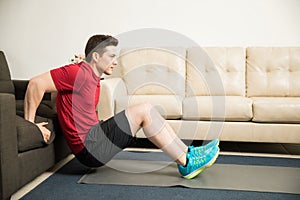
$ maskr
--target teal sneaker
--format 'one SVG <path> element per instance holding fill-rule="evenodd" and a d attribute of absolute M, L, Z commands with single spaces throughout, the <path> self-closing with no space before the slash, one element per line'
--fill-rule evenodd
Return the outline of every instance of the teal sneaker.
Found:
<path fill-rule="evenodd" d="M 187 162 L 186 166 L 183 166 L 178 164 L 178 169 L 181 175 L 186 179 L 191 179 L 195 177 L 205 170 L 207 168 L 211 167 L 215 162 L 219 154 L 219 147 L 216 146 L 207 151 L 207 154 L 205 154 L 200 157 L 190 152 L 187 153 Z"/>
<path fill-rule="evenodd" d="M 214 147 L 219 145 L 219 141 L 218 139 L 214 139 L 214 140 L 203 146 L 196 147 L 192 146 L 189 146 L 188 149 L 190 150 L 187 150 L 193 154 L 196 154 L 197 156 L 201 156 L 208 150 L 209 150 Z"/>

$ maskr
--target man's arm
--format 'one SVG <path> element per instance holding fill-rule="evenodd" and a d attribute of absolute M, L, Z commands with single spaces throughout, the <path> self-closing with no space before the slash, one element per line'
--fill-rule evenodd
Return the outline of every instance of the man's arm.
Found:
<path fill-rule="evenodd" d="M 45 73 L 31 79 L 29 82 L 25 96 L 24 103 L 24 110 L 25 116 L 24 114 L 25 119 L 33 123 L 36 123 L 34 122 L 36 111 L 43 97 L 45 92 L 56 92 L 57 90 L 52 79 L 50 72 Z M 41 122 L 43 123 L 36 124 L 40 129 L 43 135 L 45 142 L 49 140 L 51 133 L 48 129 L 44 127 L 47 123 L 45 122 Z"/>

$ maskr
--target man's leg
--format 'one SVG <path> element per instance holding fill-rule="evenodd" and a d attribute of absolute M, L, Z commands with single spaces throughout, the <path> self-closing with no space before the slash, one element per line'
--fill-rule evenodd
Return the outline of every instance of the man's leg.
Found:
<path fill-rule="evenodd" d="M 184 166 L 186 163 L 186 155 L 188 148 L 178 137 L 171 127 L 152 105 L 147 103 L 140 104 L 129 107 L 124 111 L 128 119 L 133 136 L 135 136 L 139 129 L 143 128 L 145 134 L 148 139 L 159 148 L 162 150 L 178 163 Z"/>
<path fill-rule="evenodd" d="M 129 122 L 129 126 L 134 137 L 137 132 L 142 127 L 147 138 L 166 153 L 178 163 L 178 169 L 180 173 L 183 177 L 187 179 L 191 179 L 195 177 L 204 170 L 208 168 L 213 165 L 217 158 L 219 153 L 218 140 L 214 140 L 205 147 L 199 147 L 191 148 L 186 146 L 177 136 L 172 129 L 166 122 L 162 117 L 151 104 L 145 103 L 129 107 L 125 110 L 125 114 Z M 211 146 L 207 150 L 205 148 Z"/>

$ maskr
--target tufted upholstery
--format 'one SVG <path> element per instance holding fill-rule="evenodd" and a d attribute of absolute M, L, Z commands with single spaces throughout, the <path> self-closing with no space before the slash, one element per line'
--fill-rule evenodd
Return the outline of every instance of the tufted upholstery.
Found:
<path fill-rule="evenodd" d="M 266 96 L 275 97 L 300 97 L 300 47 L 251 47 L 247 49 L 247 95 L 250 97 Z"/>
<path fill-rule="evenodd" d="M 187 87 L 187 96 L 205 96 L 209 95 L 216 96 L 220 95 L 235 96 L 245 96 L 245 59 L 245 49 L 240 47 L 208 47 L 203 49 L 199 47 L 195 47 L 187 49 L 187 73 L 186 77 Z"/>
<path fill-rule="evenodd" d="M 293 123 L 300 122 L 300 98 L 295 98 L 300 96 L 300 48 L 292 47 L 252 47 L 247 49 L 247 95 L 253 99 L 253 121 L 258 122 L 270 122 Z"/>
<path fill-rule="evenodd" d="M 252 117 L 252 100 L 245 97 L 245 53 L 245 49 L 240 47 L 207 47 L 205 48 L 196 47 L 187 49 L 187 63 L 186 86 L 186 92 L 187 98 L 184 99 L 183 104 L 183 119 L 192 120 L 219 120 L 232 121 L 236 120 L 243 121 L 249 121 Z"/>
<path fill-rule="evenodd" d="M 300 66 L 300 48 L 293 47 L 289 48 L 285 47 L 251 47 L 247 48 L 241 47 L 190 47 L 186 48 L 154 48 L 122 49 L 119 61 L 119 67 L 114 73 L 112 78 L 108 78 L 101 82 L 101 96 L 98 108 L 99 119 L 107 119 L 113 115 L 131 105 L 143 102 L 153 103 L 179 136 L 184 139 L 212 139 L 218 136 L 221 140 L 232 141 L 277 142 L 300 143 Z M 138 137 L 144 137 L 142 131 L 138 133 Z"/>
<path fill-rule="evenodd" d="M 168 118 L 180 118 L 182 114 L 182 110 L 181 101 L 185 94 L 185 75 L 186 71 L 185 64 L 185 48 L 180 48 L 171 47 L 167 48 L 152 48 L 124 49 L 122 50 L 118 61 L 119 65 L 119 74 L 123 79 L 126 86 L 128 95 L 124 98 L 118 98 L 116 101 L 116 113 L 133 104 L 145 102 L 149 102 L 156 106 L 162 115 Z"/>
<path fill-rule="evenodd" d="M 184 96 L 185 92 L 185 48 L 142 48 L 140 49 L 126 49 L 122 50 L 119 59 L 119 64 L 122 71 L 122 76 L 127 87 L 127 91 L 129 95 L 179 95 Z"/>

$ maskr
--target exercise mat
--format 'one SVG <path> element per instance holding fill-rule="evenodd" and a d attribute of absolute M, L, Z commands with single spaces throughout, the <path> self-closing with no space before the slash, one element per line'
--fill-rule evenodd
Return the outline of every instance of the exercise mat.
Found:
<path fill-rule="evenodd" d="M 207 169 L 195 178 L 191 180 L 187 180 L 181 177 L 179 174 L 176 163 L 163 161 L 126 160 L 112 160 L 105 166 L 91 170 L 77 182 L 87 184 L 104 184 L 123 185 L 146 186 L 153 186 L 168 187 L 179 186 L 191 188 L 214 189 L 234 190 L 283 193 L 300 194 L 300 168 L 273 166 L 240 165 L 234 164 L 214 164 L 211 168 Z"/>

